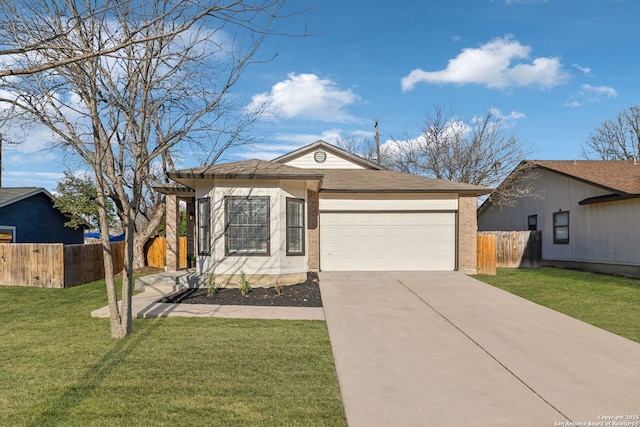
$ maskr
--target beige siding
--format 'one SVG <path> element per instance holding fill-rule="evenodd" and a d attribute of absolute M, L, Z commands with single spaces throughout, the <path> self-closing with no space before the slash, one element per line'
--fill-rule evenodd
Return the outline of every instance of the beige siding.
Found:
<path fill-rule="evenodd" d="M 229 180 L 223 181 L 203 180 L 201 185 L 196 190 L 196 198 L 210 197 L 212 213 L 211 217 L 212 221 L 211 256 L 199 256 L 197 266 L 199 272 L 204 273 L 212 272 L 218 275 L 228 275 L 244 273 L 248 274 L 279 275 L 307 272 L 307 255 L 301 256 L 286 256 L 286 197 L 306 199 L 307 193 L 304 181 L 260 181 L 261 187 L 255 187 L 255 181 Z M 227 256 L 225 242 L 225 219 L 224 200 L 226 196 L 268 196 L 270 200 L 270 256 Z"/>
<path fill-rule="evenodd" d="M 346 194 L 338 194 L 334 193 L 326 194 L 321 193 L 320 203 L 319 207 L 321 211 L 342 211 L 347 210 L 356 211 L 360 210 L 369 211 L 387 211 L 392 210 L 401 211 L 405 210 L 409 211 L 428 210 L 457 210 L 458 206 L 457 194 L 430 194 L 426 195 L 390 194 L 364 194 L 360 195 Z"/>
<path fill-rule="evenodd" d="M 287 165 L 307 169 L 364 169 L 363 167 L 327 151 L 321 150 L 326 153 L 326 160 L 321 163 L 316 162 L 314 158 L 315 151 L 309 153 L 285 163 Z"/>
<path fill-rule="evenodd" d="M 529 215 L 538 215 L 538 229 L 542 231 L 542 259 L 553 260 L 640 265 L 640 247 L 637 242 L 640 232 L 640 199 L 579 206 L 579 202 L 587 198 L 605 195 L 611 192 L 561 175 L 545 171 L 537 171 L 537 176 L 532 182 L 534 191 L 531 196 L 522 198 L 512 207 L 493 207 L 482 213 L 478 220 L 479 230 L 483 231 L 496 230 L 528 230 L 527 220 Z M 569 244 L 553 244 L 553 213 L 561 210 L 570 212 Z"/>

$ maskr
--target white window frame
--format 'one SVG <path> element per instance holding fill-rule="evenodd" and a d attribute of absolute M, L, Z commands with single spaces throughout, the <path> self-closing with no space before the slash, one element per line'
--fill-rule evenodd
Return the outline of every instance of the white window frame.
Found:
<path fill-rule="evenodd" d="M 225 196 L 225 250 L 227 256 L 270 256 L 270 245 L 271 241 L 270 234 L 270 224 L 271 220 L 270 205 L 270 196 Z M 254 201 L 259 200 L 264 201 L 266 219 L 264 224 L 234 224 L 230 223 L 230 211 L 229 204 L 233 201 Z M 242 248 L 231 248 L 230 239 L 230 229 L 234 227 L 250 229 L 253 228 L 260 228 L 264 227 L 266 236 L 266 245 L 265 250 L 261 250 Z"/>
<path fill-rule="evenodd" d="M 570 238 L 570 220 L 569 211 L 559 211 L 553 213 L 553 244 L 569 244 Z M 558 238 L 558 231 L 566 229 L 566 237 Z M 563 220 L 559 225 L 561 217 L 566 217 L 566 225 Z"/>
<path fill-rule="evenodd" d="M 286 256 L 301 256 L 305 255 L 305 203 L 304 199 L 288 198 L 286 200 Z M 296 204 L 300 210 L 300 225 L 292 225 L 290 221 L 290 204 Z M 300 246 L 300 250 L 291 250 L 292 244 L 291 240 L 294 235 L 293 230 L 299 230 Z"/>
<path fill-rule="evenodd" d="M 198 255 L 203 256 L 209 256 L 211 253 L 210 237 L 211 239 L 211 203 L 209 197 L 197 199 L 197 209 L 198 249 Z"/>
<path fill-rule="evenodd" d="M 0 225 L 0 230 L 8 230 L 12 232 L 12 243 L 15 243 L 16 241 L 17 236 L 16 233 L 16 227 L 14 226 L 8 226 Z"/>

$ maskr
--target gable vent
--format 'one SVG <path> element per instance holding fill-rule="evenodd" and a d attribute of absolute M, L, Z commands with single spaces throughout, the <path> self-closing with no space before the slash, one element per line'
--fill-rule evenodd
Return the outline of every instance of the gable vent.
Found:
<path fill-rule="evenodd" d="M 314 160 L 318 163 L 323 163 L 326 159 L 326 154 L 324 151 L 320 150 L 319 150 L 314 153 Z"/>

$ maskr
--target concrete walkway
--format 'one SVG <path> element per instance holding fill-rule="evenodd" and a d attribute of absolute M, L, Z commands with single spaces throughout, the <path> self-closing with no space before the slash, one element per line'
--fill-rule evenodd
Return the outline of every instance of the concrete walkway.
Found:
<path fill-rule="evenodd" d="M 323 307 L 298 307 L 254 306 L 215 305 L 199 304 L 178 304 L 156 303 L 162 298 L 175 290 L 171 287 L 149 286 L 142 293 L 135 295 L 132 300 L 132 306 L 133 316 L 139 318 L 180 317 L 206 317 L 225 318 L 298 320 L 324 320 Z M 109 318 L 109 307 L 105 306 L 91 313 L 93 318 Z"/>
<path fill-rule="evenodd" d="M 320 273 L 320 283 L 325 313 L 349 426 L 500 426 L 639 425 L 640 403 L 640 344 L 625 339 L 497 289 L 457 272 L 429 272 L 425 273 Z M 605 424 L 609 421 L 630 423 L 626 424 Z"/>

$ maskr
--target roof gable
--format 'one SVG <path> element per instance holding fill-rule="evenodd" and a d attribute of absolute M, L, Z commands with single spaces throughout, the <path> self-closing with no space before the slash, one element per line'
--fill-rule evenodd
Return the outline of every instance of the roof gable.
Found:
<path fill-rule="evenodd" d="M 635 197 L 640 196 L 640 165 L 636 162 L 616 160 L 597 160 L 549 161 L 533 160 L 527 162 L 533 165 L 602 188 L 627 197 Z"/>
<path fill-rule="evenodd" d="M 535 170 L 540 169 L 557 174 L 612 192 L 613 194 L 585 199 L 579 204 L 587 204 L 600 203 L 640 197 L 640 165 L 636 162 L 617 160 L 524 160 L 505 178 L 496 191 L 504 190 L 506 183 L 516 183 L 516 178 Z M 481 214 L 494 204 L 490 196 L 478 209 L 478 213 Z"/>
<path fill-rule="evenodd" d="M 0 187 L 0 208 L 4 207 L 28 198 L 41 193 L 45 195 L 50 199 L 54 198 L 49 192 L 43 188 L 37 187 Z"/>
<path fill-rule="evenodd" d="M 368 160 L 348 152 L 340 148 L 321 140 L 320 140 L 292 152 L 279 157 L 272 161 L 304 169 L 368 169 L 379 170 L 384 168 Z"/>

